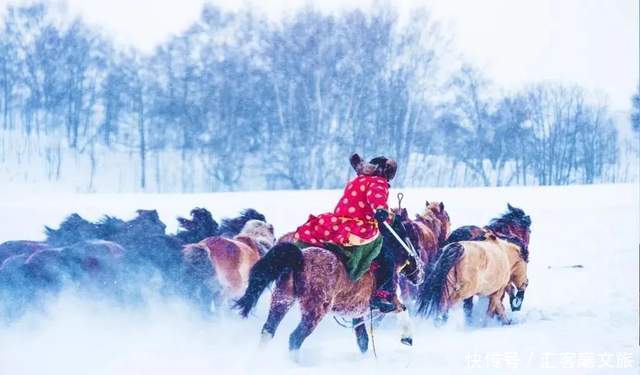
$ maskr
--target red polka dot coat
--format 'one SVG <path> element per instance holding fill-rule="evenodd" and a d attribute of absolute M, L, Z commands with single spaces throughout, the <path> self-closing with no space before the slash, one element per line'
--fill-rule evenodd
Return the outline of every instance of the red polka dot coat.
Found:
<path fill-rule="evenodd" d="M 377 176 L 356 176 L 346 187 L 342 196 L 333 213 L 325 213 L 318 216 L 310 215 L 306 223 L 299 227 L 294 235 L 296 240 L 313 245 L 326 243 L 330 243 L 341 246 L 360 246 L 371 242 L 376 239 L 379 234 L 378 225 L 374 217 L 376 209 L 381 208 L 388 210 L 387 201 L 389 193 L 389 184 L 385 178 Z"/>

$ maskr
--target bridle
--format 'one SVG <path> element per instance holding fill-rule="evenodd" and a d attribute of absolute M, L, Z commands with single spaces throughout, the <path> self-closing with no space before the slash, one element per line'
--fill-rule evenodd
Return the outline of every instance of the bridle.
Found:
<path fill-rule="evenodd" d="M 409 255 L 409 259 L 406 260 L 404 264 L 400 267 L 399 272 L 403 272 L 404 269 L 410 264 L 412 258 L 416 266 L 415 270 L 410 273 L 403 273 L 408 277 L 414 276 L 415 274 L 420 272 L 419 261 L 419 256 L 408 236 L 403 240 L 391 226 L 387 222 L 383 222 L 384 225 L 400 245 L 403 249 Z M 405 232 L 406 234 L 407 230 L 404 222 L 401 221 L 400 224 Z"/>

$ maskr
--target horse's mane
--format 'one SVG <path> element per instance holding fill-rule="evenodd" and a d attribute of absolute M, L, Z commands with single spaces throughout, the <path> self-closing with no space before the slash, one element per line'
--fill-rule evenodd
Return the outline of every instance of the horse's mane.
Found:
<path fill-rule="evenodd" d="M 255 242 L 259 247 L 260 254 L 266 253 L 275 243 L 276 239 L 273 232 L 273 226 L 263 221 L 252 219 L 246 223 L 239 234 L 233 237 L 237 240 L 242 237 L 248 238 Z"/>
<path fill-rule="evenodd" d="M 104 215 L 98 222 L 98 231 L 100 239 L 108 239 L 112 238 L 120 231 L 124 228 L 125 221 L 114 216 Z"/>
<path fill-rule="evenodd" d="M 95 238 L 97 235 L 97 226 L 82 217 L 78 213 L 73 213 L 64 219 L 61 223 L 58 229 L 55 229 L 45 226 L 46 241 L 55 245 L 61 245 L 79 241 L 86 239 Z"/>
<path fill-rule="evenodd" d="M 191 210 L 191 219 L 187 219 L 182 217 L 178 217 L 179 227 L 176 237 L 185 243 L 191 243 L 196 242 L 208 237 L 214 236 L 218 234 L 218 223 L 213 218 L 210 212 L 204 208 L 197 207 Z"/>
<path fill-rule="evenodd" d="M 520 253 L 521 258 L 526 262 L 530 261 L 529 260 L 529 253 L 528 246 L 521 240 L 518 237 L 509 235 L 507 236 L 501 236 L 501 238 L 519 247 Z"/>
<path fill-rule="evenodd" d="M 441 237 L 446 237 L 447 224 L 450 220 L 448 214 L 443 208 L 441 212 L 446 219 L 446 222 L 441 219 L 436 212 L 427 206 L 422 214 L 416 214 L 416 220 L 421 222 L 429 227 L 429 228 L 433 233 L 436 237 L 439 247 L 447 239 Z"/>
<path fill-rule="evenodd" d="M 506 228 L 510 225 L 515 225 L 524 228 L 528 229 L 531 225 L 531 219 L 522 209 L 518 208 L 508 205 L 508 211 L 500 217 L 491 219 L 490 223 L 486 227 L 490 229 L 495 232 L 505 232 L 504 228 Z"/>
<path fill-rule="evenodd" d="M 488 232 L 484 234 L 484 238 L 493 239 L 498 238 L 506 241 L 517 246 L 519 249 L 519 253 L 521 257 L 525 262 L 529 262 L 529 252 L 528 247 L 521 239 L 516 236 L 501 233 L 493 232 Z"/>
<path fill-rule="evenodd" d="M 251 220 L 255 220 L 266 221 L 266 217 L 254 209 L 250 208 L 242 211 L 239 217 L 233 218 L 227 218 L 222 220 L 218 232 L 219 236 L 232 237 L 240 233 L 247 221 Z"/>

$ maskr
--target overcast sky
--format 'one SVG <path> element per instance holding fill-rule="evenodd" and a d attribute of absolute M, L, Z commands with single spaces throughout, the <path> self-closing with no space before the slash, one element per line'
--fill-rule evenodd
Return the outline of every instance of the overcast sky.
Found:
<path fill-rule="evenodd" d="M 427 5 L 453 36 L 453 49 L 483 70 L 497 85 L 508 89 L 517 88 L 526 83 L 544 80 L 557 80 L 577 83 L 596 93 L 606 96 L 615 110 L 629 110 L 631 96 L 638 84 L 639 74 L 639 0 L 395 0 L 403 13 L 418 5 Z M 119 43 L 132 45 L 148 52 L 172 34 L 183 30 L 198 17 L 205 0 L 66 0 L 68 14 L 81 14 L 86 21 L 103 29 Z M 219 0 L 214 2 L 230 9 L 249 4 L 274 19 L 299 7 L 306 1 L 262 0 Z M 366 0 L 318 0 L 326 11 L 337 11 L 346 7 L 368 7 L 373 2 Z M 5 9 L 7 0 L 0 0 L 1 9 Z M 64 1 L 54 0 L 57 5 Z"/>

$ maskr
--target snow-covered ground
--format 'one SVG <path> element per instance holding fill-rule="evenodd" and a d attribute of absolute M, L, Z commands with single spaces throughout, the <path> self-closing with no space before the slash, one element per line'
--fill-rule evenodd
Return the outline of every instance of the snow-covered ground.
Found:
<path fill-rule="evenodd" d="M 483 224 L 506 209 L 506 202 L 522 208 L 532 216 L 530 283 L 522 311 L 512 315 L 515 325 L 466 328 L 459 308 L 444 327 L 437 328 L 430 322 L 416 320 L 413 348 L 399 344 L 400 332 L 392 319 L 374 332 L 377 354 L 359 355 L 353 333 L 327 318 L 303 345 L 301 363 L 295 364 L 288 359 L 287 340 L 299 317 L 295 309 L 286 317 L 273 342 L 265 350 L 258 350 L 258 333 L 266 316 L 268 295 L 263 298 L 255 314 L 245 321 L 231 314 L 216 321 L 205 321 L 179 301 L 162 299 L 151 292 L 147 308 L 116 308 L 103 301 L 87 300 L 70 291 L 50 303 L 46 314 L 33 314 L 12 325 L 0 328 L 0 374 L 243 374 L 410 373 L 423 374 L 454 373 L 512 373 L 514 367 L 525 373 L 638 373 L 639 270 L 640 214 L 638 184 L 538 188 L 406 189 L 403 205 L 415 213 L 422 208 L 425 200 L 443 201 L 455 227 L 467 224 Z M 106 213 L 130 219 L 137 208 L 156 208 L 170 231 L 175 231 L 175 215 L 186 215 L 193 206 L 205 206 L 218 218 L 234 215 L 241 209 L 250 206 L 266 214 L 280 235 L 303 222 L 309 213 L 319 213 L 332 209 L 340 191 L 294 191 L 175 195 L 100 195 L 32 194 L 25 192 L 4 193 L 0 198 L 0 240 L 43 238 L 42 225 L 57 225 L 65 215 L 75 211 L 92 220 Z"/>

